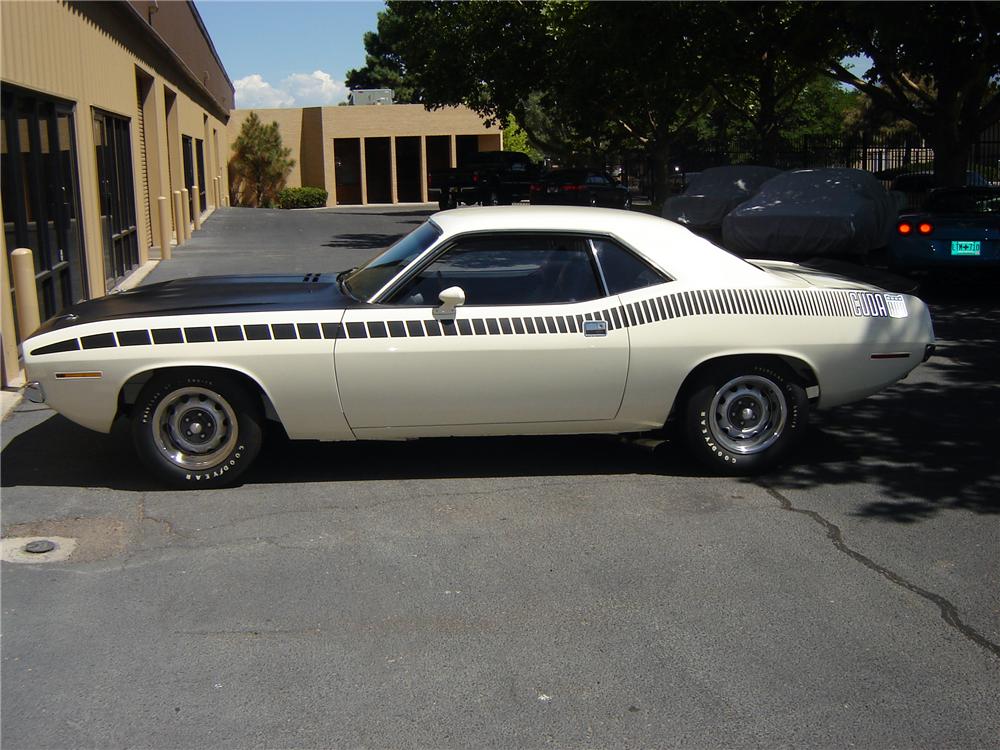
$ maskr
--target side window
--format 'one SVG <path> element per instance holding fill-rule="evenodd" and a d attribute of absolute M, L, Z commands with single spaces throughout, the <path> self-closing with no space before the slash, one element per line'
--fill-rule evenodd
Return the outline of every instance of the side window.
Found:
<path fill-rule="evenodd" d="M 594 174 L 596 175 L 589 175 L 586 180 L 587 184 L 604 185 L 607 183 L 603 176 Z"/>
<path fill-rule="evenodd" d="M 602 295 L 585 239 L 576 237 L 517 235 L 482 236 L 460 239 L 407 283 L 392 299 L 392 304 L 436 306 L 441 290 L 458 285 L 465 292 L 467 305 L 512 305 L 566 303 L 596 299 Z"/>
<path fill-rule="evenodd" d="M 611 294 L 617 294 L 671 281 L 666 276 L 613 241 L 605 238 L 594 238 L 592 242 L 606 282 Z"/>

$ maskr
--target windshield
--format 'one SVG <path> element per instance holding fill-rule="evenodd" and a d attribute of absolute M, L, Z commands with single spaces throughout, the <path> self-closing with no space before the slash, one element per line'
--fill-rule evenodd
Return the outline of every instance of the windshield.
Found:
<path fill-rule="evenodd" d="M 440 229 L 428 220 L 415 230 L 402 238 L 385 251 L 347 275 L 342 282 L 347 292 L 359 300 L 367 301 L 402 269 L 433 244 L 441 235 Z"/>
<path fill-rule="evenodd" d="M 931 193 L 924 206 L 924 211 L 936 213 L 976 214 L 991 214 L 1000 213 L 1000 190 L 986 188 L 982 189 L 956 188 L 937 190 Z"/>

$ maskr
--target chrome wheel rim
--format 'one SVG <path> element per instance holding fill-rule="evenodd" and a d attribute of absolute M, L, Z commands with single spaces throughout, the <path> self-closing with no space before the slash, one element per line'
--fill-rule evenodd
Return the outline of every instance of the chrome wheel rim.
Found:
<path fill-rule="evenodd" d="M 170 461 L 183 469 L 197 470 L 210 468 L 222 462 L 235 446 L 238 438 L 238 423 L 234 410 L 225 398 L 210 389 L 198 387 L 187 387 L 173 391 L 157 405 L 153 417 L 153 436 L 157 449 Z"/>
<path fill-rule="evenodd" d="M 741 376 L 728 382 L 717 391 L 711 404 L 709 426 L 712 436 L 720 446 L 733 453 L 747 455 L 761 452 L 773 445 L 780 437 L 787 421 L 787 403 L 780 387 L 770 379 L 760 376 Z"/>

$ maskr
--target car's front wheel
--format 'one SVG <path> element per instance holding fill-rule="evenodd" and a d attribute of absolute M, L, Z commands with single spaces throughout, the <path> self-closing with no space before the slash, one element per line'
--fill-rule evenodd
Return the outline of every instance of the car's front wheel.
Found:
<path fill-rule="evenodd" d="M 229 376 L 213 372 L 185 374 L 180 371 L 156 375 L 141 390 L 133 411 L 132 422 L 133 441 L 140 459 L 167 485 L 180 488 L 219 487 L 231 484 L 248 468 L 259 451 L 262 440 L 260 402 L 241 384 Z"/>
<path fill-rule="evenodd" d="M 793 374 L 780 364 L 768 361 L 738 360 L 709 367 L 697 381 L 685 406 L 683 427 L 688 446 L 696 458 L 715 473 L 730 475 L 758 474 L 776 464 L 799 440 L 807 424 L 808 401 L 805 391 Z"/>

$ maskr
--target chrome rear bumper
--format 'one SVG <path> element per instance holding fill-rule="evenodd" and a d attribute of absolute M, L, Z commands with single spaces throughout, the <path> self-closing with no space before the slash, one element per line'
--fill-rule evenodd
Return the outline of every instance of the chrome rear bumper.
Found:
<path fill-rule="evenodd" d="M 41 384 L 37 381 L 31 381 L 26 384 L 23 391 L 23 396 L 33 403 L 45 403 L 45 394 Z"/>

